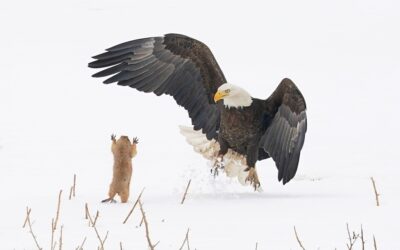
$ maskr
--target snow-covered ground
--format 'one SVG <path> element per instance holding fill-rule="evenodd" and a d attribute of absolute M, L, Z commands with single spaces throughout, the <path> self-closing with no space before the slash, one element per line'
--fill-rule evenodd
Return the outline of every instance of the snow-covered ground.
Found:
<path fill-rule="evenodd" d="M 362 224 L 367 249 L 373 249 L 373 234 L 379 249 L 400 249 L 397 237 L 400 231 L 400 193 L 398 153 L 400 139 L 398 125 L 400 54 L 399 3 L 393 0 L 375 1 L 259 1 L 118 1 L 93 0 L 43 1 L 5 1 L 0 8 L 0 70 L 1 74 L 0 91 L 0 249 L 37 249 L 28 228 L 22 228 L 27 206 L 31 209 L 32 228 L 41 247 L 50 249 L 51 221 L 56 215 L 59 190 L 63 189 L 58 229 L 56 233 L 57 240 L 63 224 L 63 249 L 74 249 L 86 238 L 84 249 L 96 249 L 99 244 L 96 234 L 85 219 L 85 202 L 93 216 L 99 211 L 96 227 L 103 238 L 108 230 L 105 249 L 119 249 L 121 241 L 124 249 L 147 249 L 147 243 L 139 209 L 135 209 L 127 224 L 122 223 L 143 187 L 143 207 L 148 218 L 150 234 L 153 242 L 161 241 L 155 249 L 179 249 L 189 227 L 190 249 L 255 249 L 257 243 L 258 249 L 300 249 L 293 229 L 295 225 L 305 249 L 345 249 L 348 242 L 346 222 L 351 230 L 359 233 Z M 282 78 L 289 77 L 298 85 L 307 101 L 309 127 L 296 178 L 284 186 L 277 182 L 277 171 L 271 159 L 258 163 L 258 169 L 264 192 L 259 193 L 221 175 L 214 179 L 210 174 L 206 161 L 192 150 L 179 133 L 178 124 L 189 125 L 190 121 L 184 109 L 178 107 L 171 98 L 141 93 L 129 88 L 102 85 L 100 80 L 89 77 L 95 72 L 87 67 L 90 57 L 117 43 L 138 38 L 165 34 L 170 32 L 181 33 L 197 38 L 209 45 L 229 81 L 245 87 L 254 97 L 265 98 L 272 92 Z M 112 171 L 111 133 L 139 136 L 138 155 L 133 161 L 134 170 L 129 204 L 101 204 L 107 193 Z M 376 180 L 382 206 L 376 207 L 370 176 Z M 77 175 L 76 197 L 69 201 L 68 197 L 74 174 Z M 185 203 L 180 202 L 189 178 L 192 180 Z M 355 249 L 361 249 L 361 240 L 357 239 Z"/>

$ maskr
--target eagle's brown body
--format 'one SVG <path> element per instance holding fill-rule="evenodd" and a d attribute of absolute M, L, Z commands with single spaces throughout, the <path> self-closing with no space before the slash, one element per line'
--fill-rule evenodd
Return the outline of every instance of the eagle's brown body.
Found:
<path fill-rule="evenodd" d="M 225 154 L 229 148 L 240 154 L 249 156 L 249 152 L 252 146 L 254 148 L 253 153 L 258 152 L 258 143 L 265 130 L 265 126 L 263 126 L 263 121 L 265 118 L 265 111 L 263 108 L 263 100 L 253 99 L 252 106 L 240 108 L 227 108 L 223 107 L 221 110 L 221 121 L 218 140 L 221 147 L 221 154 Z M 258 159 L 257 155 L 254 155 L 254 160 Z M 248 165 L 254 166 L 255 161 Z M 232 126 L 233 123 L 237 126 Z"/>

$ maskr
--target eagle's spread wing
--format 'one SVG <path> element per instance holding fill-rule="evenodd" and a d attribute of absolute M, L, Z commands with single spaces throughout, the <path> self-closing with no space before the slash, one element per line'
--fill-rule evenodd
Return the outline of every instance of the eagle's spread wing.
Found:
<path fill-rule="evenodd" d="M 225 78 L 212 53 L 206 45 L 189 37 L 177 34 L 168 34 L 163 37 L 153 37 L 135 40 L 123 43 L 110 48 L 104 53 L 93 57 L 95 61 L 89 63 L 89 67 L 96 68 L 107 68 L 93 75 L 93 77 L 100 77 L 111 76 L 103 82 L 107 84 L 115 82 L 119 85 L 128 86 L 144 92 L 152 92 L 157 95 L 166 94 L 173 96 L 177 103 L 187 110 L 196 130 L 202 129 L 208 139 L 215 138 L 220 115 L 216 105 L 213 101 L 213 97 L 219 86 L 226 82 Z"/>
<path fill-rule="evenodd" d="M 297 170 L 301 150 L 303 146 L 307 128 L 306 105 L 305 101 L 301 93 L 294 83 L 285 77 L 274 92 L 266 101 L 266 105 L 267 113 L 273 116 L 273 117 L 260 141 L 260 145 L 274 160 L 279 171 L 278 176 L 279 181 L 283 180 L 283 185 L 293 178 Z"/>

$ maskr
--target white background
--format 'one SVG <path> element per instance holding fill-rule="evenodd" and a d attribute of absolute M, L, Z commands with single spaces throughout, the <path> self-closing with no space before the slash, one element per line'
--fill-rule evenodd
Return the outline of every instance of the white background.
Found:
<path fill-rule="evenodd" d="M 143 199 L 154 241 L 161 240 L 157 249 L 178 249 L 189 226 L 191 249 L 254 249 L 257 241 L 259 249 L 299 249 L 292 229 L 295 224 L 306 249 L 345 249 L 347 240 L 346 223 L 356 232 L 363 224 L 367 247 L 372 248 L 372 234 L 376 236 L 379 249 L 400 249 L 400 245 L 396 237 L 399 231 L 400 187 L 398 179 L 400 173 L 397 152 L 399 148 L 398 109 L 400 102 L 398 98 L 400 63 L 399 4 L 395 1 L 209 1 L 11 1 L 2 3 L 0 14 L 0 191 L 0 242 L 3 249 L 36 249 L 27 229 L 22 228 L 26 206 L 31 207 L 34 230 L 42 247 L 49 249 L 51 220 L 55 215 L 58 191 L 63 189 L 60 223 L 64 225 L 64 249 L 73 249 L 86 237 L 85 249 L 95 249 L 98 244 L 95 234 L 84 219 L 84 203 L 88 203 L 92 213 L 100 211 L 98 228 L 102 235 L 110 231 L 105 247 L 118 250 L 120 241 L 128 249 L 146 249 L 144 227 L 138 227 L 141 217 L 136 209 L 128 225 L 121 224 L 141 189 L 146 187 Z M 221 176 L 214 180 L 210 177 L 207 162 L 191 150 L 178 130 L 178 124 L 191 125 L 187 113 L 169 97 L 160 97 L 113 85 L 102 85 L 100 80 L 89 77 L 97 71 L 87 68 L 90 57 L 115 44 L 138 38 L 162 35 L 169 32 L 185 34 L 203 41 L 210 47 L 229 82 L 243 86 L 255 97 L 267 98 L 283 77 L 289 77 L 297 84 L 308 102 L 308 130 L 296 179 L 284 186 L 277 182 L 277 172 L 271 159 L 257 164 L 264 193 L 257 193 Z M 135 159 L 131 204 L 98 204 L 106 195 L 111 176 L 112 158 L 109 138 L 111 133 L 139 136 L 138 155 Z M 78 175 L 77 197 L 70 202 L 67 197 L 74 173 Z M 376 178 L 382 205 L 376 208 L 370 176 Z M 182 207 L 179 203 L 188 179 L 193 181 L 187 200 Z"/>

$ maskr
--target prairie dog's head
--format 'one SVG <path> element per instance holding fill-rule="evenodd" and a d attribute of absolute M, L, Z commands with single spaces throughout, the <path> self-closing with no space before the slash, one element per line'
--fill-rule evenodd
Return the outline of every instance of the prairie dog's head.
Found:
<path fill-rule="evenodd" d="M 118 155 L 130 154 L 132 146 L 132 144 L 128 136 L 120 136 L 120 137 L 117 141 L 116 139 L 115 146 L 116 152 L 114 153 L 120 154 Z"/>
<path fill-rule="evenodd" d="M 130 145 L 131 145 L 131 143 L 128 136 L 125 136 L 124 135 L 120 136 L 120 137 L 117 141 L 117 143 L 126 143 Z"/>

